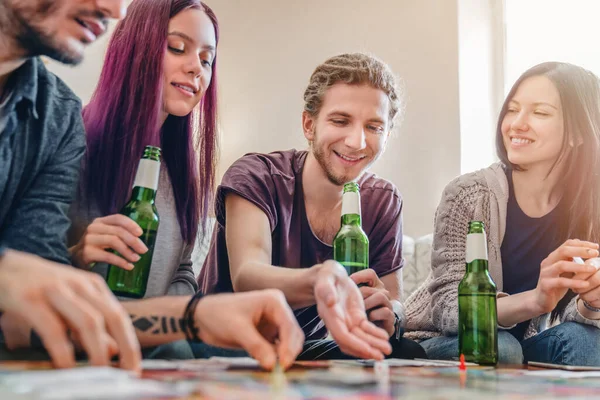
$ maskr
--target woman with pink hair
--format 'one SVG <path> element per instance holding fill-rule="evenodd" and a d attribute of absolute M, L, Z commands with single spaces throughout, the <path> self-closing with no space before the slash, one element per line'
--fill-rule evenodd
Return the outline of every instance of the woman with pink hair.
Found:
<path fill-rule="evenodd" d="M 145 297 L 194 294 L 198 289 L 192 268 L 191 254 L 199 228 L 204 228 L 213 193 L 217 155 L 217 116 L 216 63 L 218 36 L 218 23 L 215 15 L 209 7 L 198 0 L 136 0 L 129 7 L 127 17 L 119 23 L 109 45 L 99 82 L 90 102 L 84 109 L 83 114 L 87 135 L 87 150 L 78 199 L 71 209 L 72 226 L 69 236 L 73 264 L 78 268 L 91 269 L 105 276 L 109 264 L 129 270 L 147 249 L 138 238 L 137 225 L 118 212 L 128 199 L 137 166 L 146 145 L 162 147 L 162 164 L 156 203 L 161 220 Z M 110 250 L 118 251 L 120 257 Z"/>

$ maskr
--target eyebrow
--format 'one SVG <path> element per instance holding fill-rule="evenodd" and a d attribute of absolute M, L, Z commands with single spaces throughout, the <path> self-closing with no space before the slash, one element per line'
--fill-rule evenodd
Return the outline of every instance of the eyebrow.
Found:
<path fill-rule="evenodd" d="M 536 102 L 532 104 L 535 106 L 544 105 L 545 105 L 553 108 L 557 110 L 559 109 L 555 106 L 549 103 L 545 102 Z M 512 103 L 520 104 L 519 102 L 513 99 L 509 102 Z"/>
<path fill-rule="evenodd" d="M 196 41 L 195 40 L 186 34 L 182 32 L 178 31 L 173 31 L 168 33 L 168 36 L 177 36 L 182 38 L 187 41 L 194 43 Z M 213 51 L 213 53 L 216 49 L 214 46 L 210 45 L 206 45 L 202 48 L 206 50 Z"/>

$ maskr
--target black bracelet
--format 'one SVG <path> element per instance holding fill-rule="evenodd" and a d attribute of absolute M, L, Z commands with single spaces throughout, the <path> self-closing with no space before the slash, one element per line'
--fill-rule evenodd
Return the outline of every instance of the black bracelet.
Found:
<path fill-rule="evenodd" d="M 591 305 L 587 302 L 585 300 L 581 299 L 584 307 L 588 310 L 596 313 L 600 313 L 600 308 L 597 308 Z"/>
<path fill-rule="evenodd" d="M 185 323 L 185 331 L 186 339 L 191 342 L 202 342 L 199 336 L 199 329 L 195 323 L 195 312 L 198 303 L 204 296 L 199 290 L 190 300 L 187 305 L 184 312 L 183 319 Z"/>

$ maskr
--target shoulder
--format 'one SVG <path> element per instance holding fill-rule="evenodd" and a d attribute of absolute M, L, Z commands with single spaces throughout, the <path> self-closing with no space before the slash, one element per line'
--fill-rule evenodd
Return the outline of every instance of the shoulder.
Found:
<path fill-rule="evenodd" d="M 382 199 L 389 201 L 402 202 L 402 197 L 400 192 L 396 186 L 391 182 L 372 173 L 365 173 L 358 181 L 362 197 Z"/>
<path fill-rule="evenodd" d="M 265 178 L 269 176 L 280 176 L 286 178 L 293 179 L 295 175 L 295 163 L 302 153 L 295 150 L 289 150 L 287 151 L 280 151 L 269 153 L 249 153 L 236 160 L 226 172 L 225 177 L 229 177 L 236 176 L 241 174 L 247 177 L 260 177 Z"/>
<path fill-rule="evenodd" d="M 486 196 L 489 196 L 490 192 L 502 192 L 503 187 L 507 186 L 507 182 L 503 166 L 499 163 L 495 163 L 488 167 L 483 169 L 462 175 L 452 180 L 444 189 L 442 197 L 442 201 L 456 199 L 454 200 L 465 199 L 469 201 Z"/>
<path fill-rule="evenodd" d="M 41 60 L 37 58 L 36 63 L 38 79 L 38 97 L 42 100 L 48 100 L 51 106 L 59 106 L 66 111 L 72 110 L 72 108 L 77 108 L 81 111 L 81 102 L 77 95 L 69 88 L 65 82 L 53 73 L 49 71 Z"/>

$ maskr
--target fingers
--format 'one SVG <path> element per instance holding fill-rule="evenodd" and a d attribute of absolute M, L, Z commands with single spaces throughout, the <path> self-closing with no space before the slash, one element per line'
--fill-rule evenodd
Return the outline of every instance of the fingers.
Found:
<path fill-rule="evenodd" d="M 109 248 L 116 251 L 120 253 L 123 257 L 132 262 L 136 262 L 140 260 L 140 255 L 131 250 L 131 249 L 120 237 L 108 234 L 95 234 L 89 235 L 85 238 L 85 243 L 86 247 L 93 247 L 101 249 L 105 249 Z M 140 253 L 144 255 L 144 252 Z"/>
<path fill-rule="evenodd" d="M 598 244 L 590 242 L 573 239 L 568 240 L 553 252 L 543 261 L 541 266 L 553 264 L 560 260 L 570 260 L 574 257 L 580 257 L 585 259 L 599 256 L 598 255 Z"/>
<path fill-rule="evenodd" d="M 91 247 L 87 247 L 83 249 L 84 253 L 84 257 L 83 258 L 86 265 L 92 262 L 104 262 L 110 265 L 114 265 L 126 270 L 132 270 L 135 266 L 129 262 L 125 259 L 113 253 L 103 250 L 99 248 Z"/>
<path fill-rule="evenodd" d="M 368 317 L 369 321 L 374 322 L 381 321 L 385 322 L 390 321 L 395 321 L 395 317 L 393 311 L 389 308 L 383 307 L 381 307 L 368 312 Z"/>
<path fill-rule="evenodd" d="M 136 236 L 140 236 L 143 232 L 140 226 L 134 221 L 130 218 L 121 214 L 115 214 L 95 219 L 92 223 L 99 223 L 103 224 L 108 225 L 118 226 L 123 228 L 132 234 Z"/>
<path fill-rule="evenodd" d="M 137 254 L 143 254 L 147 252 L 147 247 L 141 239 L 125 229 L 121 227 L 94 223 L 88 227 L 86 238 L 94 238 L 96 242 L 91 244 L 104 246 L 113 248 L 119 250 L 111 246 L 117 245 L 115 243 L 110 241 L 106 238 L 101 237 L 106 236 L 117 238 L 122 245 L 127 248 L 132 248 Z M 130 221 L 136 224 L 131 219 Z"/>
<path fill-rule="evenodd" d="M 544 291 L 549 291 L 561 288 L 562 289 L 570 289 L 576 291 L 581 291 L 589 287 L 589 282 L 580 280 L 571 279 L 563 277 L 547 278 L 541 282 L 543 292 Z"/>
<path fill-rule="evenodd" d="M 375 308 L 383 307 L 387 308 L 391 310 L 392 306 L 391 302 L 385 292 L 379 291 L 364 299 L 364 306 L 366 310 L 371 310 Z"/>
<path fill-rule="evenodd" d="M 382 329 L 367 321 L 364 321 L 362 325 L 354 330 L 355 335 L 368 344 L 371 352 L 371 358 L 378 359 L 382 359 L 384 355 L 391 354 L 392 350 L 387 333 Z"/>
<path fill-rule="evenodd" d="M 110 360 L 107 344 L 103 339 L 104 329 L 104 320 L 101 314 L 97 311 L 84 300 L 73 295 L 73 291 L 53 288 L 47 289 L 46 294 L 50 304 L 61 316 L 66 323 L 76 334 L 81 341 L 82 346 L 88 357 L 91 365 L 99 366 L 108 364 Z"/>
<path fill-rule="evenodd" d="M 367 337 L 363 334 L 362 337 L 358 336 L 353 332 L 348 331 L 345 326 L 335 326 L 335 329 L 329 329 L 329 331 L 342 352 L 355 357 L 369 359 L 381 359 L 383 356 L 370 346 L 365 339 Z"/>
<path fill-rule="evenodd" d="M 108 332 L 115 342 L 118 349 L 120 364 L 121 368 L 139 372 L 141 368 L 141 353 L 140 346 L 131 321 L 129 317 L 121 305 L 112 294 L 102 279 L 96 275 L 91 275 L 92 283 L 96 291 L 84 291 L 80 294 L 102 313 Z"/>
<path fill-rule="evenodd" d="M 239 337 L 239 345 L 250 354 L 253 358 L 257 360 L 262 367 L 267 370 L 272 370 L 276 362 L 276 353 L 274 345 L 270 343 L 260 334 L 255 326 L 249 326 Z"/>
<path fill-rule="evenodd" d="M 57 313 L 45 303 L 40 303 L 31 306 L 25 316 L 40 338 L 45 348 L 49 354 L 53 364 L 57 368 L 71 368 L 75 366 L 75 355 L 74 348 L 66 333 L 67 327 Z"/>
<path fill-rule="evenodd" d="M 596 291 L 600 286 L 600 271 L 596 270 L 596 272 L 591 274 L 586 278 L 584 280 L 588 282 L 589 286 L 586 288 L 580 289 L 578 292 L 580 295 L 592 292 L 592 291 Z"/>
<path fill-rule="evenodd" d="M 552 276 L 556 276 L 569 273 L 572 274 L 588 274 L 592 273 L 596 271 L 596 267 L 586 264 L 580 264 L 570 261 L 561 260 L 555 263 L 549 267 L 545 268 L 545 271 L 540 271 L 545 275 Z"/>
<path fill-rule="evenodd" d="M 359 287 L 359 292 L 360 290 L 362 297 L 363 295 L 363 299 L 365 299 L 371 296 L 379 291 L 378 289 L 367 286 L 363 286 Z"/>
<path fill-rule="evenodd" d="M 281 366 L 285 369 L 292 365 L 298 354 L 302 351 L 302 347 L 304 342 L 304 334 L 286 300 L 282 292 L 277 290 L 271 290 L 266 293 L 265 299 L 268 303 L 266 308 L 264 317 L 273 325 L 278 334 L 277 352 Z"/>
<path fill-rule="evenodd" d="M 350 275 L 350 277 L 357 285 L 362 283 L 367 285 L 371 287 L 379 287 L 380 281 L 375 271 L 371 268 L 367 268 Z"/>

